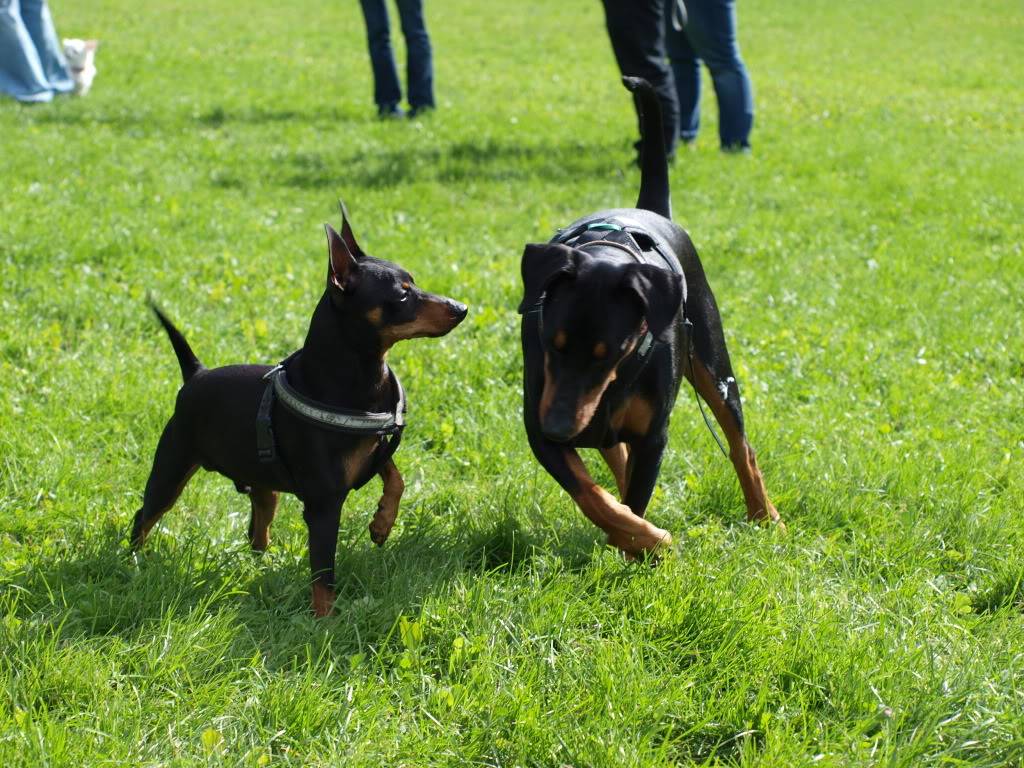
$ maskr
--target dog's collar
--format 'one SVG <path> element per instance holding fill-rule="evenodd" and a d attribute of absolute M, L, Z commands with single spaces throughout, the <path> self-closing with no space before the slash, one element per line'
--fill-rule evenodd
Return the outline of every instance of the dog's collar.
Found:
<path fill-rule="evenodd" d="M 324 404 L 300 394 L 288 382 L 284 366 L 290 357 L 269 371 L 263 378 L 270 382 L 274 393 L 283 405 L 293 412 L 309 421 L 336 431 L 358 434 L 385 436 L 400 433 L 405 425 L 404 417 L 407 407 L 405 392 L 395 372 L 388 367 L 388 373 L 394 390 L 396 401 L 393 412 L 375 412 L 346 409 Z"/>

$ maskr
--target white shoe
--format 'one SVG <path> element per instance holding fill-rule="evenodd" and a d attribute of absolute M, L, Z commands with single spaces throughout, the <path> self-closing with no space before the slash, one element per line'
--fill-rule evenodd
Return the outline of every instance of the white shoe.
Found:
<path fill-rule="evenodd" d="M 90 89 L 97 71 L 94 63 L 96 50 L 98 46 L 98 40 L 63 39 L 64 51 L 75 86 L 75 96 L 86 96 Z"/>

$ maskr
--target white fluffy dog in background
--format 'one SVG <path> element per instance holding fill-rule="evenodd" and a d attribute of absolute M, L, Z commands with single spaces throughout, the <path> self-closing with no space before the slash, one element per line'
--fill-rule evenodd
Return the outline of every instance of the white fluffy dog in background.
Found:
<path fill-rule="evenodd" d="M 98 40 L 63 39 L 64 53 L 75 84 L 75 95 L 84 96 L 89 92 L 97 70 L 94 63 L 96 50 L 98 45 Z"/>

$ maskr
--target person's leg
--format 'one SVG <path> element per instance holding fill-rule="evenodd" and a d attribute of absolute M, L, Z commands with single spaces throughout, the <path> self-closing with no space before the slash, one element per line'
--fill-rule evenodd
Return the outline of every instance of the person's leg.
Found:
<path fill-rule="evenodd" d="M 53 90 L 59 93 L 71 93 L 74 89 L 74 82 L 63 54 L 62 46 L 56 32 L 46 0 L 21 0 L 21 12 L 24 23 L 38 53 L 44 74 Z"/>
<path fill-rule="evenodd" d="M 396 0 L 400 16 L 402 32 L 406 42 L 407 54 L 407 90 L 409 103 L 413 114 L 434 106 L 432 55 L 431 44 L 425 24 L 423 9 L 423 0 Z"/>
<path fill-rule="evenodd" d="M 21 16 L 21 0 L 0 0 L 0 93 L 5 93 L 23 102 L 47 102 L 53 99 L 53 90 L 46 78 L 39 55 Z"/>
<path fill-rule="evenodd" d="M 606 25 L 620 72 L 624 75 L 643 77 L 653 86 L 661 103 L 666 149 L 670 157 L 674 152 L 679 130 L 679 107 L 672 72 L 666 60 L 664 33 L 664 0 L 603 0 L 606 18 Z"/>
<path fill-rule="evenodd" d="M 390 39 L 389 21 L 385 0 L 360 0 L 367 30 L 368 45 L 374 80 L 374 100 L 381 115 L 393 112 L 398 108 L 402 95 Z"/>
<path fill-rule="evenodd" d="M 736 33 L 735 0 L 688 0 L 689 21 L 686 31 L 692 46 L 710 70 L 719 108 L 719 131 L 722 149 L 741 150 L 749 148 L 749 136 L 753 125 L 754 109 L 752 88 L 746 68 L 741 58 Z"/>
<path fill-rule="evenodd" d="M 680 113 L 680 123 L 679 136 L 681 140 L 687 143 L 694 141 L 698 134 L 700 122 L 700 105 L 701 83 L 700 60 L 689 41 L 684 30 L 677 30 L 672 27 L 671 15 L 666 12 L 666 49 L 673 73 Z"/>

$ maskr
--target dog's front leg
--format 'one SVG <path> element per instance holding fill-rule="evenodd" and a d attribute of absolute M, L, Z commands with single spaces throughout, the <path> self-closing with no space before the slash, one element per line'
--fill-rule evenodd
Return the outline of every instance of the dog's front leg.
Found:
<path fill-rule="evenodd" d="M 644 518 L 659 475 L 662 458 L 667 442 L 667 435 L 663 434 L 655 437 L 647 437 L 641 442 L 635 443 L 630 446 L 627 489 L 623 498 L 624 502 L 634 514 Z"/>
<path fill-rule="evenodd" d="M 383 483 L 383 490 L 377 509 L 369 526 L 371 540 L 379 546 L 383 546 L 391 531 L 397 516 L 400 502 L 404 489 L 404 482 L 393 460 L 389 460 L 380 471 L 379 475 Z"/>
<path fill-rule="evenodd" d="M 655 551 L 670 544 L 672 540 L 668 532 L 655 526 L 633 513 L 629 507 L 619 502 L 593 480 L 575 449 L 545 439 L 531 430 L 529 436 L 530 445 L 538 460 L 572 498 L 587 518 L 607 534 L 609 542 L 630 556 Z"/>
<path fill-rule="evenodd" d="M 315 616 L 319 618 L 330 614 L 335 600 L 335 561 L 341 509 L 344 499 L 305 500 L 303 515 L 308 531 L 310 565 L 312 574 L 312 608 Z"/>

